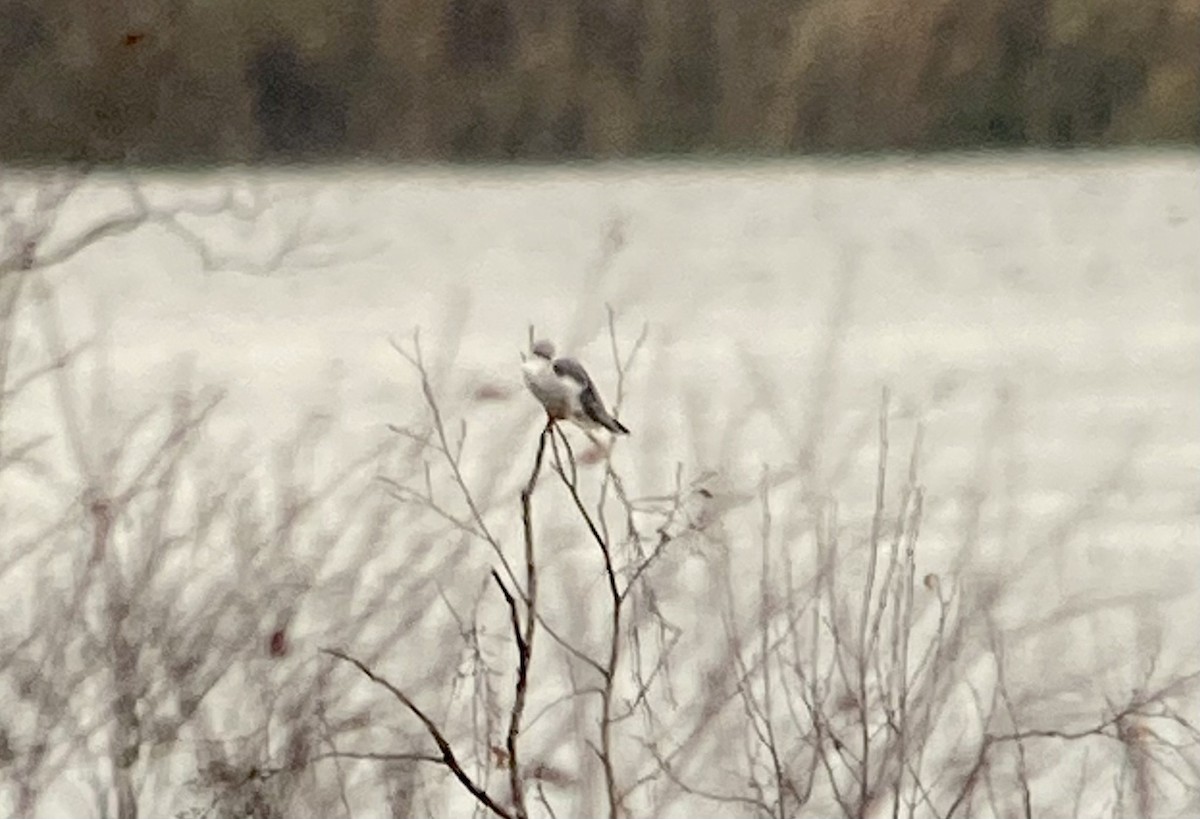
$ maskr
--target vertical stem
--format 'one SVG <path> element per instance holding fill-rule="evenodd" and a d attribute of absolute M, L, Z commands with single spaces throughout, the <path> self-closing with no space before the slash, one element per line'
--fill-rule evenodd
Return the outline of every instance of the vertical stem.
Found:
<path fill-rule="evenodd" d="M 879 426 L 879 454 L 874 515 L 872 521 L 868 554 L 867 576 L 864 585 L 859 627 L 858 654 L 858 705 L 862 750 L 859 783 L 859 796 L 858 815 L 863 816 L 871 797 L 870 762 L 870 726 L 867 684 L 869 647 L 868 642 L 868 624 L 870 619 L 871 603 L 878 563 L 878 554 L 884 507 L 885 482 L 888 446 L 887 421 L 889 394 L 886 386 L 882 392 Z"/>
<path fill-rule="evenodd" d="M 610 554 L 606 545 L 602 541 L 601 546 L 604 557 L 612 602 L 611 635 L 608 660 L 604 677 L 601 723 L 601 753 L 609 804 L 609 819 L 618 819 L 620 801 L 616 789 L 615 773 L 612 762 L 611 735 L 611 713 L 616 671 L 618 666 L 622 617 L 622 599 L 618 590 Z"/>
<path fill-rule="evenodd" d="M 557 447 L 552 439 L 556 470 L 575 506 L 588 528 L 590 535 L 601 551 L 612 608 L 611 613 L 609 655 L 603 670 L 602 708 L 600 730 L 600 760 L 604 772 L 610 819 L 616 819 L 620 816 L 622 800 L 618 793 L 613 762 L 611 734 L 612 712 L 612 702 L 615 686 L 616 671 L 619 664 L 623 598 L 617 582 L 616 573 L 609 544 L 585 506 L 578 492 L 577 476 L 574 457 L 566 438 L 561 436 L 572 468 L 568 476 Z"/>
<path fill-rule="evenodd" d="M 541 433 L 533 467 L 528 481 L 521 493 L 521 498 L 526 574 L 526 590 L 524 599 L 526 608 L 524 629 L 520 625 L 516 602 L 508 594 L 515 636 L 518 644 L 518 670 L 514 699 L 506 741 L 514 814 L 519 819 L 527 819 L 528 815 L 518 754 L 518 739 L 527 698 L 529 672 L 537 621 L 537 577 L 535 556 L 531 500 L 544 456 L 547 437 L 553 434 L 553 425 L 549 422 Z M 494 575 L 499 583 L 499 575 Z"/>
<path fill-rule="evenodd" d="M 777 819 L 784 819 L 786 790 L 782 764 L 778 752 L 773 722 L 773 697 L 771 675 L 769 627 L 771 614 L 771 590 L 769 579 L 771 575 L 770 546 L 772 527 L 772 518 L 769 495 L 770 489 L 768 470 L 764 467 L 760 485 L 762 516 L 759 618 L 760 646 L 763 692 L 762 714 L 766 739 L 767 750 L 771 758 L 776 794 L 775 810 Z"/>

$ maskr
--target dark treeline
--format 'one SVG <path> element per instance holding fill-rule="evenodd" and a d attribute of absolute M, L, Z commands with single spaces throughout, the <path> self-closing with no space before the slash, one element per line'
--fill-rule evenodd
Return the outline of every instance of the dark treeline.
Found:
<path fill-rule="evenodd" d="M 24 161 L 90 160 L 171 163 L 370 157 L 381 159 L 545 159 L 695 152 L 806 152 L 1200 142 L 1200 7 L 1195 0 L 127 0 L 0 0 L 0 158 Z"/>

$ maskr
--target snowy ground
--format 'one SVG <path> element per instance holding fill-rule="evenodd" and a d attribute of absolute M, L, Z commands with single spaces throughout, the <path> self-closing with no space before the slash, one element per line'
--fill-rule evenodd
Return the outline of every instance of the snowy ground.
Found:
<path fill-rule="evenodd" d="M 189 223 L 218 253 L 207 267 L 191 246 L 154 225 L 101 242 L 45 273 L 50 298 L 28 298 L 17 334 L 39 349 L 48 305 L 58 314 L 66 343 L 98 336 L 110 366 L 104 423 L 115 424 L 170 396 L 186 362 L 193 382 L 228 389 L 196 457 L 219 469 L 255 468 L 313 412 L 325 416 L 320 450 L 305 468 L 328 476 L 388 438 L 387 422 L 419 425 L 425 419 L 417 379 L 387 341 L 407 342 L 418 327 L 445 415 L 468 424 L 468 482 L 491 489 L 486 513 L 517 555 L 517 493 L 541 420 L 519 385 L 518 359 L 529 323 L 589 364 L 603 394 L 616 390 L 604 305 L 614 308 L 618 338 L 627 347 L 647 325 L 646 347 L 629 374 L 620 416 L 634 432 L 612 461 L 637 497 L 668 491 L 678 463 L 688 478 L 715 471 L 711 486 L 754 543 L 755 489 L 762 473 L 803 476 L 797 494 L 781 494 L 775 515 L 786 518 L 804 492 L 837 497 L 847 524 L 871 517 L 880 388 L 891 389 L 893 467 L 898 487 L 918 420 L 925 426 L 919 477 L 928 497 L 918 572 L 945 572 L 964 547 L 971 552 L 969 576 L 992 577 L 1019 566 L 1019 591 L 993 611 L 1014 638 L 1045 609 L 1119 599 L 1139 613 L 1105 631 L 1092 620 L 1007 658 L 1014 679 L 1036 680 L 1053 657 L 1109 694 L 1093 670 L 1141 663 L 1149 620 L 1181 673 L 1200 661 L 1188 633 L 1187 613 L 1200 604 L 1200 435 L 1200 159 L 1194 154 L 945 159 L 518 170 L 361 170 L 304 174 L 259 171 L 141 179 L 155 203 L 210 202 L 227 190 L 269 202 L 252 224 L 205 216 Z M 7 408 L 5 436 L 52 434 L 50 461 L 70 462 L 51 387 Z M 31 530 L 76 488 L 60 480 L 44 506 L 33 497 L 37 480 L 6 474 L 5 518 Z M 62 221 L 60 237 L 121 205 L 120 180 L 89 181 Z M 468 605 L 491 563 L 481 545 L 439 581 L 450 598 Z M 322 640 L 337 632 L 337 592 L 325 589 L 306 610 Z M 141 793 L 147 809 L 180 810 L 190 802 L 162 783 Z M 747 600 L 755 599 L 757 558 L 733 560 Z M 688 629 L 686 590 L 671 595 L 680 627 Z M 35 585 L 24 563 L 9 574 L 8 582 Z M 223 558 L 187 564 L 200 576 Z M 321 570 L 310 568 L 301 585 L 320 585 Z M 76 365 L 85 377 L 98 371 L 92 358 Z M 974 531 L 964 522 L 973 508 L 982 518 Z M 392 541 L 389 554 L 417 547 Z"/>

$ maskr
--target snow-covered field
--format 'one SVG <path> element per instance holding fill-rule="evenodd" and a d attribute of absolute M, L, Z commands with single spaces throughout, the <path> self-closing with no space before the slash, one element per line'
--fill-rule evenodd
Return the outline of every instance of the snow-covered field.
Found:
<path fill-rule="evenodd" d="M 948 815 L 984 734 L 1082 730 L 1200 666 L 1193 627 L 1200 589 L 1200 156 L 1181 153 L 496 170 L 245 171 L 134 179 L 156 218 L 91 245 L 29 279 L 6 333 L 13 341 L 0 444 L 4 603 L 0 804 L 48 815 L 90 815 L 139 805 L 144 815 L 250 810 L 214 800 L 224 780 L 202 766 L 218 757 L 246 767 L 223 792 L 269 792 L 294 815 L 385 815 L 384 787 L 409 794 L 413 814 L 465 814 L 458 784 L 428 762 L 401 788 L 405 764 L 311 758 L 317 752 L 430 751 L 413 716 L 316 648 L 328 644 L 366 658 L 425 705 L 499 800 L 509 777 L 489 747 L 503 747 L 515 659 L 505 608 L 487 573 L 497 564 L 441 456 L 387 430 L 390 422 L 418 434 L 431 425 L 416 373 L 390 345 L 419 339 L 453 449 L 465 428 L 462 468 L 483 520 L 515 566 L 522 566 L 519 490 L 529 469 L 542 418 L 518 380 L 529 324 L 587 363 L 607 399 L 618 393 L 606 304 L 623 354 L 646 328 L 645 342 L 624 379 L 620 416 L 634 433 L 613 450 L 612 465 L 651 536 L 654 499 L 694 480 L 712 497 L 682 492 L 692 518 L 650 570 L 655 604 L 635 593 L 639 653 L 670 658 L 641 705 L 622 682 L 633 713 L 616 727 L 616 774 L 633 815 L 749 815 L 761 811 L 829 816 L 847 809 L 831 781 L 858 795 L 852 751 L 841 779 L 816 763 L 823 740 L 778 659 L 774 704 L 749 682 L 764 647 L 798 636 L 797 621 L 856 622 L 875 497 L 881 389 L 890 390 L 887 531 L 890 544 L 918 426 L 924 505 L 915 557 L 914 659 L 925 649 L 944 593 L 965 631 L 946 668 L 961 686 L 931 687 L 926 768 L 881 759 L 869 807 L 889 814 L 892 780 L 914 793 L 914 816 Z M 974 817 L 1018 809 L 1025 776 L 1036 812 L 1178 815 L 1200 809 L 1197 735 L 1185 751 L 1153 750 L 1150 780 L 1127 754 L 1132 720 L 1163 741 L 1176 736 L 1140 711 L 1107 727 L 1122 738 L 1031 739 L 991 772 L 955 810 Z M 531 674 L 526 755 L 565 772 L 544 794 L 558 815 L 607 815 L 593 697 L 563 694 L 598 684 L 568 649 L 541 633 Z M 604 569 L 566 495 L 547 474 L 533 499 L 542 551 L 542 616 L 571 644 L 607 650 Z M 141 469 L 166 431 L 166 413 L 123 436 L 140 413 L 170 404 L 180 385 L 226 391 L 188 448 Z M 130 204 L 126 178 L 86 179 L 38 248 L 45 257 Z M 842 532 L 845 571 L 827 585 L 829 609 L 810 601 L 824 530 Z M 797 781 L 816 781 L 805 807 L 780 784 L 758 727 L 774 720 Z M 84 341 L 81 354 L 6 397 L 21 376 Z M 1197 725 L 1200 705 L 1194 682 L 1171 707 Z M 49 182 L 24 176 L 6 181 L 10 202 Z M 583 497 L 595 501 L 604 469 L 582 468 Z M 609 489 L 614 545 L 627 524 Z M 411 488 L 401 504 L 376 474 Z M 678 768 L 654 759 L 683 743 Z M 121 741 L 142 749 L 121 769 Z M 411 497 L 431 489 L 439 510 Z"/>

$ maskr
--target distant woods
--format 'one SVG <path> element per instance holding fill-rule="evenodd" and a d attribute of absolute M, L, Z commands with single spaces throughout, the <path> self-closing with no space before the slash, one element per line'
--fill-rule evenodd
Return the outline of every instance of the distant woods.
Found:
<path fill-rule="evenodd" d="M 546 159 L 707 152 L 785 153 L 1200 141 L 1200 5 L 1194 0 L 522 0 L 168 0 L 104 4 L 95 0 L 0 0 L 0 159 L 28 161 L 89 160 L 171 163 L 350 158 L 405 159 Z"/>

